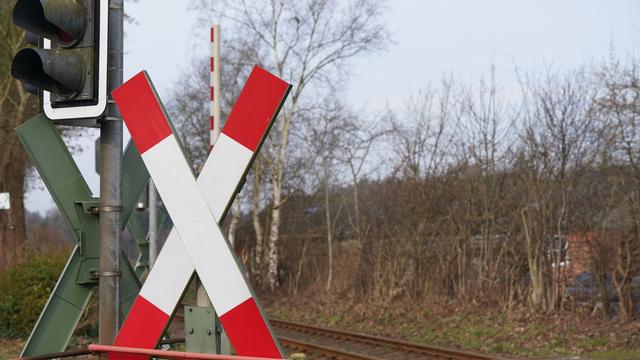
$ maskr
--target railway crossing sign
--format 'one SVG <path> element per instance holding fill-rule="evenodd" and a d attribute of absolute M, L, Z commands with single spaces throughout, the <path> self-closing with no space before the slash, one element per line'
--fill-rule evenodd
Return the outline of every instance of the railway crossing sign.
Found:
<path fill-rule="evenodd" d="M 193 273 L 197 271 L 237 355 L 282 358 L 282 353 L 230 247 L 218 225 L 228 210 L 290 89 L 290 85 L 255 65 L 197 181 L 185 158 L 162 105 L 146 72 L 139 73 L 113 92 L 113 97 L 173 222 L 174 226 L 131 310 L 115 340 L 114 345 L 153 348 L 160 339 Z M 111 354 L 111 359 L 123 359 L 127 356 Z"/>

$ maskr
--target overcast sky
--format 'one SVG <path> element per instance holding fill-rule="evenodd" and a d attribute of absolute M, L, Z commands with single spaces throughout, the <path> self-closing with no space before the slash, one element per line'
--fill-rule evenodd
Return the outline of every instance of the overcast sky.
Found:
<path fill-rule="evenodd" d="M 396 43 L 385 53 L 357 59 L 353 63 L 353 77 L 347 85 L 349 102 L 356 108 L 365 104 L 374 109 L 385 105 L 400 106 L 411 90 L 416 90 L 430 82 L 437 82 L 444 72 L 464 81 L 472 81 L 488 71 L 490 65 L 495 64 L 498 81 L 506 90 L 515 83 L 514 66 L 532 69 L 550 65 L 560 68 L 572 68 L 606 58 L 613 46 L 619 57 L 637 56 L 640 36 L 640 1 L 636 0 L 397 0 L 389 2 L 388 25 Z M 144 68 L 148 71 L 161 96 L 166 96 L 190 57 L 208 52 L 208 28 L 194 29 L 194 15 L 186 10 L 190 0 L 157 1 L 151 0 L 140 0 L 136 3 L 125 2 L 126 12 L 136 20 L 136 24 L 126 24 L 125 53 L 125 80 Z M 92 190 L 97 193 L 99 180 L 94 170 L 92 145 L 98 131 L 93 131 L 82 142 L 86 150 L 75 157 Z M 48 193 L 40 181 L 36 181 L 34 188 L 27 193 L 26 202 L 27 210 L 44 212 L 54 206 Z M 220 33 L 224 38 L 224 27 Z M 224 48 L 221 52 L 224 62 Z"/>

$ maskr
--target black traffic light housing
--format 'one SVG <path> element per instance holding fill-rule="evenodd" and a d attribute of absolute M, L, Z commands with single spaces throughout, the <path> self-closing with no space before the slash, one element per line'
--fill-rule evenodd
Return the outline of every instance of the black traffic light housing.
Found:
<path fill-rule="evenodd" d="M 13 10 L 13 20 L 16 25 L 27 30 L 32 39 L 34 34 L 40 38 L 38 48 L 22 48 L 14 57 L 11 68 L 12 76 L 25 83 L 25 88 L 43 90 L 43 105 L 45 114 L 53 120 L 97 117 L 103 112 L 106 105 L 106 29 L 107 0 L 17 0 Z"/>

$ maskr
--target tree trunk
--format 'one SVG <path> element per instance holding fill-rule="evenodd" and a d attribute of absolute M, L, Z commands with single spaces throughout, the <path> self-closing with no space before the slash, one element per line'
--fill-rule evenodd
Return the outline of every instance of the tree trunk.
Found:
<path fill-rule="evenodd" d="M 629 321 L 633 314 L 633 301 L 631 293 L 631 276 L 630 276 L 633 258 L 632 243 L 636 236 L 634 235 L 626 235 L 618 242 L 616 252 L 616 265 L 612 273 L 612 283 L 618 296 L 619 312 L 619 319 L 623 322 Z M 637 233 L 637 229 L 635 229 L 634 233 Z"/>
<path fill-rule="evenodd" d="M 361 225 L 359 201 L 358 183 L 356 174 L 352 167 L 351 169 L 352 173 L 352 181 L 353 193 L 354 209 L 355 225 L 356 235 L 358 243 L 362 246 Z"/>
<path fill-rule="evenodd" d="M 298 262 L 298 265 L 294 280 L 293 287 L 293 295 L 297 294 L 299 288 L 300 280 L 305 262 L 306 251 L 308 243 L 308 239 L 305 237 L 303 240 L 302 248 L 300 254 Z"/>
<path fill-rule="evenodd" d="M 330 199 L 328 181 L 327 167 L 325 163 L 324 196 L 325 214 L 327 237 L 328 265 L 327 274 L 326 292 L 329 292 L 331 288 L 332 282 L 333 257 L 332 250 L 332 244 L 333 240 L 332 231 L 332 226 L 330 204 Z"/>
<path fill-rule="evenodd" d="M 278 284 L 278 267 L 279 263 L 278 252 L 278 245 L 281 216 L 281 207 L 283 203 L 282 194 L 282 190 L 284 174 L 284 168 L 286 164 L 288 139 L 288 135 L 292 118 L 296 110 L 298 94 L 294 94 L 291 99 L 291 108 L 283 114 L 280 122 L 278 134 L 279 143 L 274 147 L 276 151 L 270 165 L 271 169 L 272 201 L 271 219 L 269 235 L 268 250 L 268 260 L 267 283 L 272 291 Z"/>
<path fill-rule="evenodd" d="M 233 207 L 228 232 L 228 240 L 232 247 L 236 246 L 235 245 L 236 233 L 240 218 L 241 212 L 241 198 L 242 197 L 238 196 Z"/>
<path fill-rule="evenodd" d="M 260 187 L 261 171 L 260 167 L 261 163 L 260 159 L 258 158 L 255 163 L 253 174 L 253 178 L 251 212 L 253 226 L 256 237 L 255 254 L 253 263 L 254 265 L 253 272 L 259 275 L 259 278 L 262 278 L 262 263 L 264 245 L 263 240 L 263 230 L 260 221 L 259 213 L 260 211 Z"/>
<path fill-rule="evenodd" d="M 271 290 L 272 290 L 279 285 L 278 280 L 278 246 L 281 204 L 281 191 L 280 186 L 275 186 L 274 183 L 273 194 L 273 206 L 271 216 L 271 220 L 269 236 L 268 251 L 268 263 L 267 282 Z"/>
<path fill-rule="evenodd" d="M 529 273 L 531 280 L 531 288 L 530 301 L 533 308 L 538 309 L 543 306 L 544 286 L 543 274 L 540 268 L 539 257 L 539 247 L 537 244 L 534 250 L 526 216 L 526 211 L 522 211 L 522 218 L 524 230 L 524 234 L 526 245 Z"/>
<path fill-rule="evenodd" d="M 2 169 L 2 176 L 0 176 L 0 192 L 8 192 L 10 195 L 10 204 L 11 208 L 8 210 L 0 210 L 0 269 L 13 265 L 20 259 L 23 254 L 26 242 L 26 231 L 24 201 L 25 178 L 27 162 L 26 156 L 19 143 L 10 150 L 12 160 L 6 167 Z"/>
<path fill-rule="evenodd" d="M 7 266 L 15 264 L 21 257 L 26 243 L 26 231 L 24 201 L 25 179 L 28 163 L 27 156 L 16 136 L 14 128 L 28 118 L 35 106 L 35 98 L 30 98 L 17 80 L 11 80 L 2 91 L 2 102 L 0 106 L 0 192 L 10 192 L 10 210 L 0 210 L 0 270 Z"/>
<path fill-rule="evenodd" d="M 361 296 L 365 296 L 371 293 L 373 285 L 374 271 L 375 264 L 374 263 L 374 240 L 370 237 L 364 237 L 362 246 L 360 250 L 356 284 L 355 288 L 357 293 Z"/>

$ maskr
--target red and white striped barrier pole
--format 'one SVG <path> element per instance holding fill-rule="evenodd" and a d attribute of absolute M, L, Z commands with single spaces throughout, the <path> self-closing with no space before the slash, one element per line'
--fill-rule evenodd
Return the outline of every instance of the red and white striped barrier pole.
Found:
<path fill-rule="evenodd" d="M 210 58 L 210 139 L 209 150 L 211 150 L 215 143 L 220 133 L 220 63 L 220 58 L 219 54 L 220 44 L 220 25 L 213 25 L 210 30 L 210 43 L 211 47 Z"/>
<path fill-rule="evenodd" d="M 234 255 L 214 220 L 222 218 L 230 205 L 237 190 L 290 88 L 288 84 L 260 68 L 255 67 L 242 91 L 222 133 L 211 153 L 196 184 L 190 169 L 171 130 L 170 124 L 150 82 L 144 72 L 137 75 L 112 93 L 125 121 L 174 223 L 175 228 L 171 233 L 115 341 L 115 345 L 153 348 L 159 340 L 195 268 L 212 300 L 214 306 L 237 354 L 247 356 L 281 357 L 281 353 L 259 308 L 237 264 Z M 110 359 L 121 359 L 127 356 L 111 354 Z"/>
<path fill-rule="evenodd" d="M 151 356 L 161 359 L 188 360 L 274 360 L 274 358 L 254 357 L 223 355 L 218 355 L 198 353 L 160 350 L 113 346 L 94 344 L 89 344 L 88 349 L 93 353 L 122 354 L 137 356 L 136 357 L 144 356 L 145 359 Z"/>

